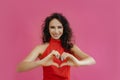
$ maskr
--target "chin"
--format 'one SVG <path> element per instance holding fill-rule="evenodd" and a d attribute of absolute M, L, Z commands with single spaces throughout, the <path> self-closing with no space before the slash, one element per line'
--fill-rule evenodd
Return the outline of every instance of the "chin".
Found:
<path fill-rule="evenodd" d="M 60 37 L 51 37 L 54 39 L 60 39 Z"/>
<path fill-rule="evenodd" d="M 61 39 L 59 38 L 52 38 L 55 39 Z"/>

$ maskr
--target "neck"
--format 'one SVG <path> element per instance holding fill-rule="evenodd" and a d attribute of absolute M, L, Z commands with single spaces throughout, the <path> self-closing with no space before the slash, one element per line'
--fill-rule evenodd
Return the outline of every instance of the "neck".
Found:
<path fill-rule="evenodd" d="M 55 39 L 51 38 L 50 41 L 58 42 L 62 42 L 61 41 L 60 39 Z"/>

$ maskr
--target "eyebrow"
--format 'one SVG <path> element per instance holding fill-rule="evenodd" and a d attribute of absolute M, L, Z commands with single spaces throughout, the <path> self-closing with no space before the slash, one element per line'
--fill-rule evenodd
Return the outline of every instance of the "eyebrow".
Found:
<path fill-rule="evenodd" d="M 61 24 L 60 26 L 56 26 L 59 27 L 63 27 Z M 56 27 L 54 26 L 48 26 L 51 27 Z"/>

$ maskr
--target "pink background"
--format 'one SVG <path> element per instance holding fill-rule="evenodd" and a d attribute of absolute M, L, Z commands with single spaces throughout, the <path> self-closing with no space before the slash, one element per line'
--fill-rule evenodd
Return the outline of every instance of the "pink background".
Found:
<path fill-rule="evenodd" d="M 95 59 L 97 63 L 96 65 L 74 68 L 72 68 L 71 73 L 71 80 L 120 80 L 119 73 L 120 75 L 120 68 L 119 70 L 120 64 L 119 62 L 120 50 L 117 49 L 120 47 L 120 37 L 118 37 L 120 32 L 118 32 L 120 28 L 119 27 L 120 25 L 118 21 L 120 21 L 120 11 L 119 0 L 1 0 L 0 3 L 0 80 L 42 80 L 42 69 L 41 67 L 27 72 L 19 73 L 16 72 L 16 66 L 21 60 L 25 58 L 30 51 L 38 44 L 40 43 L 41 37 L 41 30 L 40 32 L 41 25 L 45 17 L 49 15 L 53 12 L 58 12 L 62 13 L 66 16 L 70 23 L 71 27 L 73 30 L 74 38 L 76 42 L 77 45 L 85 52 L 95 58 Z"/>

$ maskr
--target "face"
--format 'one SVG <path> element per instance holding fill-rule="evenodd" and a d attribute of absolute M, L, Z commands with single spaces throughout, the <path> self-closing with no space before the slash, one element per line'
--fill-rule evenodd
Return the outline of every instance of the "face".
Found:
<path fill-rule="evenodd" d="M 61 35 L 62 37 L 63 31 L 63 27 L 61 23 L 61 22 L 56 19 L 52 19 L 49 24 L 49 32 L 50 34 L 53 39 L 60 39 Z"/>

